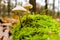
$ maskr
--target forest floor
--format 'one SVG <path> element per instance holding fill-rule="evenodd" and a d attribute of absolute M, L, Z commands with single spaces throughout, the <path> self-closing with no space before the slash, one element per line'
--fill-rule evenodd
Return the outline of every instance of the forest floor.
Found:
<path fill-rule="evenodd" d="M 18 20 L 16 20 L 12 18 L 4 18 L 0 17 L 0 40 L 8 40 L 12 39 L 11 38 L 10 32 L 11 34 L 10 30 L 17 21 Z M 4 34 L 4 35 L 3 36 L 3 34 Z M 9 37 L 9 35 L 10 35 L 10 36 Z M 3 38 L 4 39 L 2 39 L 2 38 Z"/>

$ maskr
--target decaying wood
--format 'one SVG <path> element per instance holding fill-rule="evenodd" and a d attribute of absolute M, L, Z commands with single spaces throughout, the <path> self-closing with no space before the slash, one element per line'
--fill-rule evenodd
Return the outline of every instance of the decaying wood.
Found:
<path fill-rule="evenodd" d="M 6 40 L 10 40 L 9 33 L 10 29 L 12 26 L 12 24 L 10 23 L 4 23 L 0 24 L 0 40 Z M 4 26 L 4 27 L 3 28 L 3 26 Z M 3 38 L 4 39 L 2 39 L 2 38 Z"/>
<path fill-rule="evenodd" d="M 10 35 L 9 34 L 10 30 L 17 21 L 16 19 L 10 18 L 4 18 L 0 17 L 0 40 L 11 40 L 12 36 Z"/>
<path fill-rule="evenodd" d="M 10 36 L 10 40 L 12 40 L 12 36 Z"/>
<path fill-rule="evenodd" d="M 9 23 L 13 24 L 17 22 L 17 20 L 12 18 L 6 18 L 8 17 L 4 18 L 1 18 L 0 16 L 0 22 L 1 20 L 0 24 L 1 22 L 5 23 Z"/>
<path fill-rule="evenodd" d="M 0 24 L 0 40 L 2 40 L 3 34 L 3 26 L 2 28 Z"/>
<path fill-rule="evenodd" d="M 7 29 L 5 31 L 3 36 L 4 36 L 3 40 L 9 40 L 9 27 L 7 27 Z"/>

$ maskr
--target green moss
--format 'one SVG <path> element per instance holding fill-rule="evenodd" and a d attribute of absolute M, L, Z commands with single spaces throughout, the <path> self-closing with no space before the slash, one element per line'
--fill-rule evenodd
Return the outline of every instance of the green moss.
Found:
<path fill-rule="evenodd" d="M 22 19 L 22 27 L 24 28 L 20 28 L 20 24 L 19 22 L 17 23 L 13 29 L 13 38 L 11 39 L 16 40 L 49 40 L 47 39 L 54 40 L 58 40 L 56 39 L 60 40 L 59 36 L 58 35 L 59 31 L 60 33 L 60 23 L 59 23 L 53 19 L 52 18 L 52 17 L 44 15 L 38 15 L 40 14 L 36 15 L 29 15 L 27 23 L 26 21 L 26 17 L 25 15 Z M 18 23 L 19 25 L 17 25 Z"/>

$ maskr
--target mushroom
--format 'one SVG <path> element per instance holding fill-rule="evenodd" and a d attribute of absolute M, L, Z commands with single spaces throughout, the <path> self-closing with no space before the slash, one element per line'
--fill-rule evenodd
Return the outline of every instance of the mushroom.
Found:
<path fill-rule="evenodd" d="M 27 9 L 28 10 L 32 8 L 33 7 L 30 3 L 26 2 L 24 5 L 23 3 L 23 7 Z"/>
<path fill-rule="evenodd" d="M 22 16 L 22 12 L 27 12 L 27 10 L 21 6 L 20 5 L 19 3 L 13 10 L 12 8 L 12 12 L 15 12 L 20 14 L 20 16 Z"/>
<path fill-rule="evenodd" d="M 21 6 L 19 5 L 18 5 L 13 9 L 12 10 L 12 11 L 21 13 L 22 12 L 26 12 L 27 10 Z"/>
<path fill-rule="evenodd" d="M 30 3 L 26 2 L 27 3 L 23 4 L 23 7 L 29 11 L 26 13 L 26 20 L 28 20 L 28 14 L 30 13 L 29 10 L 30 9 L 33 7 Z"/>
<path fill-rule="evenodd" d="M 21 16 L 22 12 L 27 12 L 27 10 L 21 6 L 19 5 L 17 5 L 13 10 L 12 8 L 12 12 L 17 12 L 19 16 L 20 23 L 21 23 L 21 19 L 22 15 Z"/>

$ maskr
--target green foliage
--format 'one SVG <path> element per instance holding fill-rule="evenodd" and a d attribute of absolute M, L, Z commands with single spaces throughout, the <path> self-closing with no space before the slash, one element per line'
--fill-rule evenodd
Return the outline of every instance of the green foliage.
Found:
<path fill-rule="evenodd" d="M 25 15 L 22 19 L 22 28 L 20 27 L 20 23 L 18 22 L 16 26 L 15 24 L 15 27 L 13 29 L 13 40 L 60 40 L 60 36 L 59 38 L 58 34 L 60 31 L 60 24 L 59 26 L 60 23 L 59 23 L 53 19 L 52 18 L 52 17 L 44 15 L 29 15 L 27 23 L 26 21 L 26 17 Z"/>
<path fill-rule="evenodd" d="M 11 39 L 15 40 L 19 40 L 19 36 L 20 30 L 21 25 L 20 27 L 20 21 L 18 21 L 16 25 L 15 23 L 13 30 L 12 28 L 12 34 L 13 38 Z"/>

